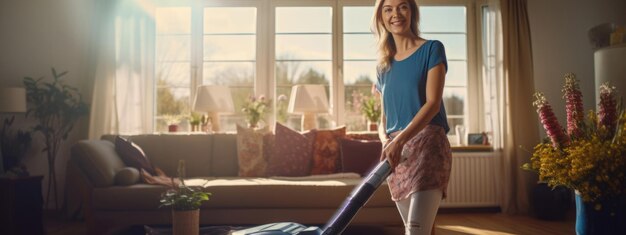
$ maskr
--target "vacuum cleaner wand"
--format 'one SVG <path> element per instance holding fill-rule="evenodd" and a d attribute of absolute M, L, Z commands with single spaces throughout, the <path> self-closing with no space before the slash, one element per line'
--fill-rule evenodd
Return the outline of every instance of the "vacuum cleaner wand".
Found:
<path fill-rule="evenodd" d="M 327 223 L 322 233 L 324 235 L 340 235 L 346 228 L 357 213 L 359 209 L 363 207 L 376 190 L 390 174 L 391 170 L 390 164 L 386 160 L 381 162 L 372 170 L 364 181 L 352 191 L 349 197 L 345 200 L 340 208 Z"/>
<path fill-rule="evenodd" d="M 360 208 L 363 207 L 379 186 L 381 185 L 391 172 L 391 166 L 386 160 L 379 163 L 351 193 L 344 201 L 341 206 L 327 223 L 323 230 L 318 227 L 308 227 L 296 223 L 286 222 L 267 224 L 233 232 L 232 235 L 340 235 L 346 228 L 357 213 Z"/>

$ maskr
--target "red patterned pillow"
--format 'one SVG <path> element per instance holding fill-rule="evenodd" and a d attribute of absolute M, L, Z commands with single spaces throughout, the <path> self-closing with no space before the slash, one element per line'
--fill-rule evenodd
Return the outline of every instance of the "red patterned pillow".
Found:
<path fill-rule="evenodd" d="M 116 151 L 126 166 L 131 167 L 137 168 L 139 170 L 143 169 L 152 175 L 156 175 L 156 172 L 153 166 L 148 159 L 143 151 L 139 146 L 127 139 L 117 136 L 115 139 L 115 147 Z"/>
<path fill-rule="evenodd" d="M 260 130 L 256 130 L 242 127 L 237 124 L 237 150 L 239 166 L 239 171 L 238 175 L 244 177 L 262 177 L 266 176 L 267 160 L 268 155 L 265 155 L 270 152 L 264 148 L 268 148 L 264 144 L 266 137 L 272 135 L 267 127 Z"/>
<path fill-rule="evenodd" d="M 358 173 L 362 176 L 368 173 L 379 161 L 382 149 L 382 145 L 380 141 L 374 141 L 356 140 L 345 138 L 340 139 L 341 147 L 342 172 L 353 172 Z"/>
<path fill-rule="evenodd" d="M 308 132 L 300 133 L 289 128 L 279 123 L 276 123 L 275 132 L 275 137 L 274 154 L 269 159 L 267 170 L 267 176 L 305 176 L 309 175 L 311 167 L 313 145 L 315 138 L 316 131 L 313 130 Z"/>
<path fill-rule="evenodd" d="M 311 175 L 330 174 L 340 172 L 341 168 L 340 150 L 339 139 L 346 135 L 346 127 L 344 126 L 336 129 L 328 130 L 318 130 L 316 133 L 315 141 L 313 149 L 313 163 L 311 171 Z"/>

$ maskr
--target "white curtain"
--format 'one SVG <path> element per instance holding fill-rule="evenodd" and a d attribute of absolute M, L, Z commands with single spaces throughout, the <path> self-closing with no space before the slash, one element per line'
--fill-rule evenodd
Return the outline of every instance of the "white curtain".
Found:
<path fill-rule="evenodd" d="M 529 202 L 529 194 L 536 181 L 536 176 L 532 173 L 521 170 L 521 165 L 529 160 L 534 146 L 539 140 L 537 116 L 532 105 L 532 96 L 534 89 L 531 42 L 526 7 L 526 0 L 490 0 L 485 23 L 487 24 L 483 46 L 483 86 L 488 122 L 494 137 L 492 143 L 497 154 L 497 175 L 496 179 L 497 191 L 501 193 L 500 198 L 500 206 L 505 213 L 528 213 L 530 207 Z"/>
<path fill-rule="evenodd" d="M 153 80 L 154 54 L 154 20 L 147 6 L 133 1 L 117 0 L 113 1 L 96 1 L 98 16 L 95 17 L 92 45 L 95 56 L 91 64 L 91 70 L 94 77 L 94 84 L 90 118 L 89 139 L 98 139 L 104 134 L 128 134 L 151 133 L 153 129 L 154 97 Z"/>

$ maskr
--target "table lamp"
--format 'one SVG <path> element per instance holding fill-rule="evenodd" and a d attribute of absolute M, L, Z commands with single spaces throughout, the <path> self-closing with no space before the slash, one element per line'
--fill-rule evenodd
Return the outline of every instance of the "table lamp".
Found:
<path fill-rule="evenodd" d="M 26 92 L 24 88 L 9 87 L 11 88 L 0 88 L 0 114 L 11 113 L 21 113 L 26 112 L 27 108 L 26 101 Z M 10 127 L 14 119 L 13 115 L 10 120 L 8 118 L 3 121 L 2 126 L 0 130 L 0 173 L 4 173 L 4 159 L 2 155 L 2 149 L 9 146 L 2 146 L 4 142 L 2 139 L 5 138 L 5 134 Z"/>
<path fill-rule="evenodd" d="M 317 127 L 316 114 L 321 113 L 328 113 L 328 100 L 324 85 L 294 85 L 292 89 L 288 108 L 288 112 L 292 113 L 301 114 L 303 115 L 302 122 L 302 131 L 313 129 Z"/>
<path fill-rule="evenodd" d="M 206 112 L 211 120 L 212 128 L 213 132 L 220 132 L 220 126 L 219 113 L 234 113 L 234 106 L 231 93 L 229 87 L 225 86 L 209 85 L 204 85 L 197 88 L 196 95 L 193 104 L 193 110 L 201 112 Z"/>

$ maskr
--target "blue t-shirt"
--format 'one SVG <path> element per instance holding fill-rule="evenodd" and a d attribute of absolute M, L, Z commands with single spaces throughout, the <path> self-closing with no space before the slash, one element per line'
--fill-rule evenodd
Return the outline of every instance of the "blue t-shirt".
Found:
<path fill-rule="evenodd" d="M 390 67 L 387 71 L 377 74 L 378 80 L 376 87 L 382 94 L 384 105 L 384 110 L 386 117 L 386 134 L 405 129 L 425 103 L 426 99 L 426 90 L 427 74 L 430 69 L 443 62 L 447 73 L 447 61 L 443 44 L 439 41 L 435 40 L 428 40 L 409 57 L 401 61 L 393 60 Z M 449 130 L 444 104 L 442 99 L 440 110 L 433 118 L 430 123 L 431 124 L 442 126 L 447 134 Z"/>

